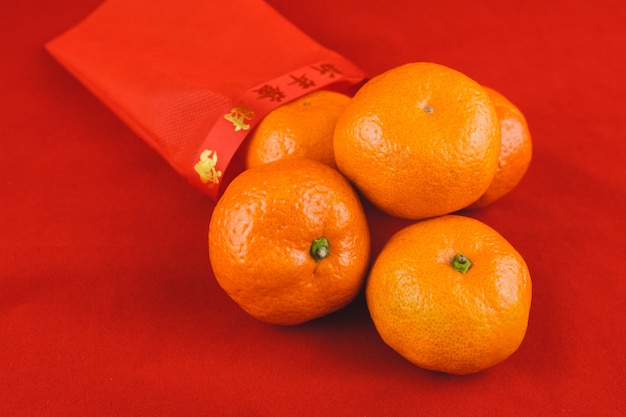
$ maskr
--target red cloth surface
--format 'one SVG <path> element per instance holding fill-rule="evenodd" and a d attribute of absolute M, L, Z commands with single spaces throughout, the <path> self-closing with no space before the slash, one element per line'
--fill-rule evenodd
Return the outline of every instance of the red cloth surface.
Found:
<path fill-rule="evenodd" d="M 500 90 L 524 111 L 534 138 L 534 160 L 520 187 L 490 208 L 464 213 L 495 227 L 524 255 L 533 277 L 533 303 L 527 336 L 519 350 L 505 362 L 481 373 L 464 377 L 435 374 L 411 365 L 382 343 L 369 319 L 363 297 L 336 314 L 298 327 L 274 327 L 251 319 L 228 298 L 213 279 L 207 253 L 207 228 L 214 203 L 187 183 L 161 157 L 44 50 L 43 45 L 83 19 L 102 2 L 98 0 L 5 1 L 1 5 L 0 126 L 3 135 L 0 162 L 0 416 L 418 416 L 422 415 L 573 416 L 618 416 L 626 412 L 625 297 L 626 284 L 623 259 L 626 202 L 625 85 L 626 5 L 618 0 L 498 2 L 493 0 L 424 2 L 330 1 L 302 2 L 271 0 L 267 2 L 312 38 L 347 57 L 371 75 L 409 61 L 433 61 L 461 70 L 476 80 Z M 390 233 L 407 223 L 369 210 L 376 252 Z"/>

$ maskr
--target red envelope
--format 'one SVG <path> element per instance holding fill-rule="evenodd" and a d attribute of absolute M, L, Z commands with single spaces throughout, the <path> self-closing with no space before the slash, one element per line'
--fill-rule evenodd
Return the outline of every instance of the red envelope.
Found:
<path fill-rule="evenodd" d="M 242 157 L 235 156 L 245 138 L 263 116 L 276 107 L 315 89 L 326 88 L 347 92 L 364 80 L 366 74 L 341 55 L 317 43 L 260 0 L 233 0 L 226 2 L 199 0 L 108 0 L 82 22 L 46 45 L 51 54 L 192 184 L 216 201 L 230 179 L 243 169 Z"/>

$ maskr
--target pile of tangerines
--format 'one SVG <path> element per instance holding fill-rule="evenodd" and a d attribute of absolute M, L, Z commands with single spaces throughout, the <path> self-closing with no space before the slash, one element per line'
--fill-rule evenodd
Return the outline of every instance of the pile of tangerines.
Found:
<path fill-rule="evenodd" d="M 250 315 L 265 322 L 284 325 L 299 324 L 336 311 L 351 302 L 364 287 L 369 314 L 382 340 L 406 359 L 422 368 L 454 374 L 472 374 L 501 362 L 518 349 L 526 333 L 531 300 L 531 280 L 526 262 L 513 246 L 495 230 L 477 219 L 454 213 L 465 208 L 487 206 L 511 191 L 523 177 L 531 160 L 531 141 L 527 123 L 520 110 L 501 94 L 474 81 L 461 72 L 439 64 L 419 62 L 399 66 L 370 79 L 351 97 L 328 90 L 319 90 L 275 109 L 261 121 L 249 138 L 246 169 L 231 182 L 216 205 L 209 225 L 209 254 L 215 278 L 226 293 Z M 413 221 L 390 238 L 374 260 L 370 255 L 370 228 L 361 201 L 364 197 L 384 213 Z"/>

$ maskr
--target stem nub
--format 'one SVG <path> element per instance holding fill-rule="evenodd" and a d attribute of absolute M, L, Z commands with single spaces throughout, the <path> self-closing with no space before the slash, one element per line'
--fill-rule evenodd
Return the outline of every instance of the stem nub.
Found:
<path fill-rule="evenodd" d="M 310 254 L 316 262 L 318 262 L 325 258 L 329 256 L 330 252 L 330 245 L 328 239 L 322 236 L 322 237 L 313 240 L 311 244 L 310 250 Z"/>
<path fill-rule="evenodd" d="M 451 264 L 451 266 L 458 272 L 463 273 L 467 273 L 472 265 L 472 263 L 464 254 L 460 253 L 459 253 L 452 259 Z"/>

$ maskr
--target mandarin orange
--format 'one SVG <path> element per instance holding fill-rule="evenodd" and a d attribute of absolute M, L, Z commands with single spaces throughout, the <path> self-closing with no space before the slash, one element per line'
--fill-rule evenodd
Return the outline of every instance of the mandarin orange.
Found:
<path fill-rule="evenodd" d="M 338 92 L 327 90 L 317 90 L 286 104 L 279 106 L 264 117 L 250 135 L 246 159 L 246 167 L 251 167 L 287 157 L 294 156 L 305 157 L 321 161 L 335 168 L 333 145 L 333 132 L 337 119 L 350 100 L 349 96 Z"/>
<path fill-rule="evenodd" d="M 491 204 L 507 194 L 517 186 L 528 170 L 532 157 L 532 139 L 526 119 L 521 110 L 500 92 L 487 86 L 482 86 L 493 101 L 500 124 L 502 140 L 496 173 L 490 185 L 483 195 L 469 207 L 476 208 L 484 207 Z"/>
<path fill-rule="evenodd" d="M 335 169 L 318 161 L 300 158 L 287 158 L 248 169 L 231 182 L 214 208 L 209 228 L 209 256 L 216 280 L 228 295 L 251 316 L 268 323 L 289 325 L 302 323 L 336 311 L 350 302 L 362 288 L 369 259 L 370 241 L 369 229 L 361 203 L 350 183 Z"/>
<path fill-rule="evenodd" d="M 501 138 L 500 129 L 494 105 L 485 91 L 478 83 L 460 72 L 436 63 L 419 62 L 406 64 L 389 70 L 371 79 L 359 89 L 339 118 L 334 133 L 334 152 L 338 169 L 351 180 L 364 196 L 380 209 L 395 216 L 413 219 L 418 219 L 446 214 L 465 208 L 480 197 L 491 183 L 496 171 Z"/>
<path fill-rule="evenodd" d="M 528 267 L 519 252 L 495 230 L 476 219 L 455 215 L 447 215 L 417 222 L 400 230 L 387 243 L 375 261 L 366 283 L 366 298 L 371 317 L 379 334 L 386 344 L 412 363 L 426 369 L 453 374 L 466 374 L 478 372 L 500 363 L 516 351 L 524 339 L 528 323 L 531 300 L 532 285 Z"/>

